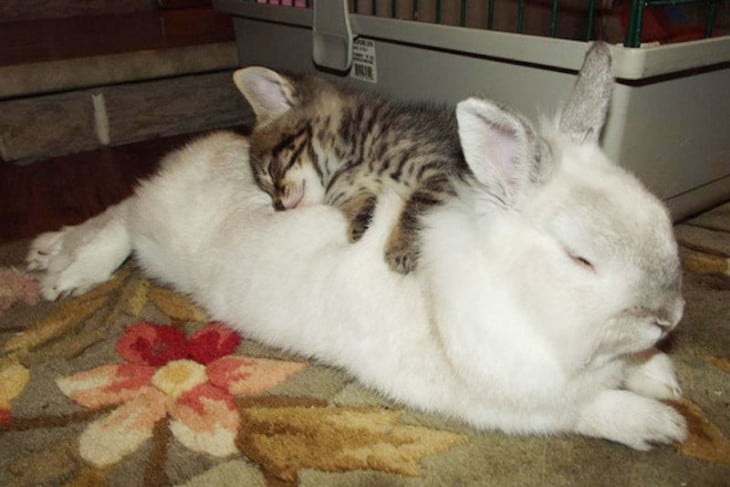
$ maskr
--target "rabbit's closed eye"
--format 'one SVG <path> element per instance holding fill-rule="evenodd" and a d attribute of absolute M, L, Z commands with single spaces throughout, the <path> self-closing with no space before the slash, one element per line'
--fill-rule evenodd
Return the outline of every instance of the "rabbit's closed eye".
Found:
<path fill-rule="evenodd" d="M 564 244 L 562 244 L 563 251 L 574 263 L 583 268 L 595 272 L 595 267 L 592 260 L 585 256 L 585 254 L 574 250 L 570 247 Z"/>
<path fill-rule="evenodd" d="M 593 265 L 591 261 L 590 261 L 584 257 L 577 255 L 569 254 L 572 260 L 581 266 L 584 267 L 589 270 L 594 271 L 595 271 L 594 265 Z"/>

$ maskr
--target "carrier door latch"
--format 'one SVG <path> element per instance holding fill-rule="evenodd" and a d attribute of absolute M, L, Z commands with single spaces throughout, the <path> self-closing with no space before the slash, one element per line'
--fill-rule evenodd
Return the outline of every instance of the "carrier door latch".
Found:
<path fill-rule="evenodd" d="M 348 0 L 339 1 L 333 0 L 314 0 L 313 40 L 313 59 L 317 65 L 337 71 L 348 71 L 352 63 L 352 51 L 353 37 L 348 14 Z"/>

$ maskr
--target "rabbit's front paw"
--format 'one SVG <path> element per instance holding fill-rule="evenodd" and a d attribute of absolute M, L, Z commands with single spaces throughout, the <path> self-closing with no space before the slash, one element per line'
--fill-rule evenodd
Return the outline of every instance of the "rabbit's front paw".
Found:
<path fill-rule="evenodd" d="M 638 357 L 636 361 L 628 365 L 624 383 L 626 388 L 644 396 L 665 400 L 675 400 L 681 397 L 682 391 L 677 380 L 672 362 L 668 355 L 656 349 L 642 356 Z"/>
<path fill-rule="evenodd" d="M 687 426 L 685 418 L 673 408 L 656 400 L 641 396 L 629 391 L 605 390 L 582 408 L 575 432 L 589 436 L 604 438 L 624 444 L 638 450 L 649 450 L 653 444 L 685 441 L 687 437 Z"/>
<path fill-rule="evenodd" d="M 31 244 L 26 259 L 27 269 L 35 271 L 43 271 L 48 268 L 50 260 L 61 251 L 63 231 L 44 233 L 36 237 Z"/>

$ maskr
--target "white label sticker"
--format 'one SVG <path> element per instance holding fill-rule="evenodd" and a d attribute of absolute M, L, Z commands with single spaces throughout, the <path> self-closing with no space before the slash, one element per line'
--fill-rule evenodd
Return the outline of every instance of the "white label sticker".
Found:
<path fill-rule="evenodd" d="M 351 72 L 352 77 L 366 82 L 377 83 L 377 73 L 376 62 L 375 43 L 370 40 L 359 38 L 353 42 L 353 60 Z"/>

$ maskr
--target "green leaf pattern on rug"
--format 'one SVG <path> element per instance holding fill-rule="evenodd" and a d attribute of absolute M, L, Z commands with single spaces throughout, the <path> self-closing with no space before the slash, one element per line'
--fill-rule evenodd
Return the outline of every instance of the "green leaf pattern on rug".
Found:
<path fill-rule="evenodd" d="M 119 288 L 131 274 L 131 269 L 123 268 L 115 274 L 113 278 L 97 286 L 83 295 L 62 301 L 56 309 L 44 318 L 31 324 L 27 328 L 5 342 L 0 350 L 4 354 L 25 355 L 30 351 L 62 336 L 82 324 L 97 311 L 101 309 L 108 301 L 110 293 Z"/>
<path fill-rule="evenodd" d="M 24 389 L 30 379 L 30 371 L 18 362 L 15 358 L 0 359 L 0 424 L 8 423 L 12 420 L 11 415 L 11 403 Z"/>
<path fill-rule="evenodd" d="M 35 323 L 22 332 L 7 341 L 3 347 L 3 352 L 18 352 L 27 351 L 60 336 L 82 322 L 92 314 L 101 308 L 106 303 L 106 297 L 102 295 L 91 299 L 85 296 L 81 298 L 76 298 L 64 303 L 51 315 Z"/>
<path fill-rule="evenodd" d="M 43 449 L 28 455 L 22 456 L 16 461 L 7 466 L 7 470 L 12 473 L 12 480 L 5 484 L 8 487 L 21 486 L 62 485 L 59 480 L 71 478 L 78 475 L 80 468 L 77 458 L 75 442 L 69 438 L 45 444 Z M 99 483 L 76 483 L 72 482 L 62 484 L 65 485 L 103 485 Z"/>
<path fill-rule="evenodd" d="M 730 373 L 730 359 L 726 358 L 722 358 L 711 356 L 704 356 L 700 357 L 707 363 L 725 372 Z"/>
<path fill-rule="evenodd" d="M 237 444 L 243 452 L 260 463 L 271 476 L 290 482 L 296 482 L 299 469 L 311 468 L 334 472 L 369 469 L 409 476 L 418 476 L 421 472 L 420 460 L 424 457 L 442 453 L 468 441 L 466 435 L 417 426 L 398 424 L 402 413 L 378 409 L 361 409 L 295 406 L 291 407 L 254 407 L 242 408 L 242 421 L 248 426 L 240 429 Z"/>
<path fill-rule="evenodd" d="M 682 265 L 687 271 L 699 274 L 719 274 L 730 275 L 730 259 L 725 256 L 707 253 L 683 248 L 680 253 L 682 260 Z"/>
<path fill-rule="evenodd" d="M 125 309 L 126 313 L 135 318 L 140 315 L 149 298 L 149 292 L 151 288 L 151 283 L 146 279 L 142 278 L 140 279 L 136 279 L 127 293 L 127 298 L 122 300 L 125 304 Z"/>
<path fill-rule="evenodd" d="M 0 318 L 12 306 L 18 301 L 22 301 L 29 305 L 33 305 L 37 303 L 39 298 L 39 289 L 37 280 L 31 275 L 15 267 L 0 267 Z"/>
<path fill-rule="evenodd" d="M 685 455 L 709 462 L 730 465 L 730 442 L 716 425 L 709 421 L 699 406 L 686 399 L 671 403 L 687 420 L 689 432 L 687 440 L 677 446 L 678 450 Z"/>
<path fill-rule="evenodd" d="M 173 320 L 184 321 L 204 322 L 209 320 L 203 311 L 184 296 L 176 292 L 162 288 L 156 287 L 150 289 L 148 294 L 149 298 L 159 309 Z"/>

